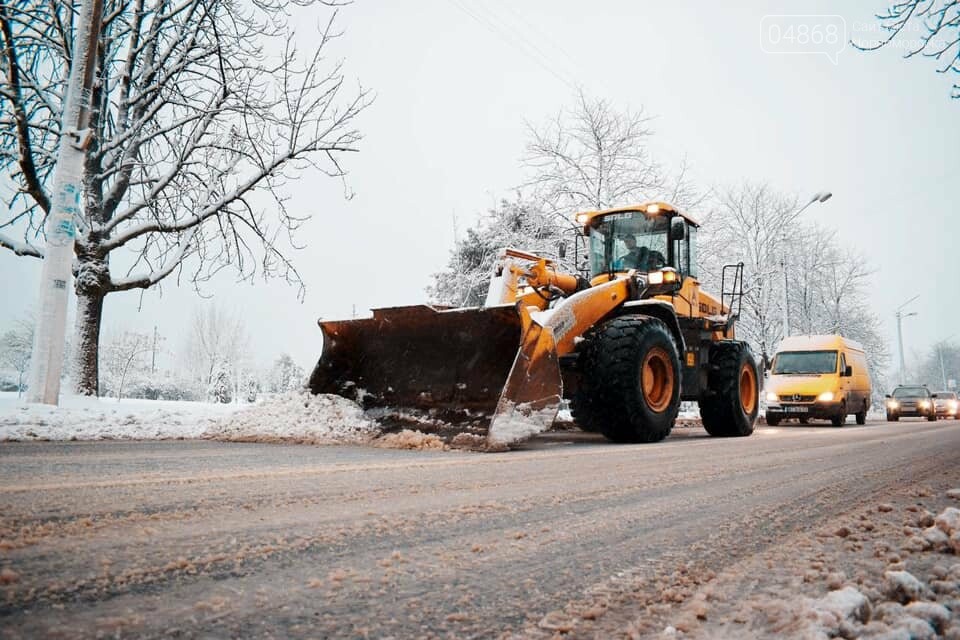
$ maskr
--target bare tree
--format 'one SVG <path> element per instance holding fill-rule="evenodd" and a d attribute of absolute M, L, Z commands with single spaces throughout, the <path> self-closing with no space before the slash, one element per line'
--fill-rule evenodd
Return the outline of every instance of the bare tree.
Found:
<path fill-rule="evenodd" d="M 248 339 L 246 328 L 242 316 L 233 314 L 223 308 L 212 304 L 195 310 L 189 331 L 184 358 L 185 366 L 191 370 L 198 389 L 201 393 L 206 393 L 218 376 L 225 377 L 227 385 L 232 385 L 245 358 Z"/>
<path fill-rule="evenodd" d="M 118 401 L 122 399 L 124 386 L 130 375 L 135 372 L 144 372 L 148 370 L 149 366 L 146 356 L 152 352 L 152 343 L 151 336 L 135 332 L 125 331 L 108 337 L 105 343 L 103 353 L 103 367 L 110 389 L 115 395 Z"/>
<path fill-rule="evenodd" d="M 889 356 L 878 318 L 871 309 L 867 286 L 871 271 L 865 258 L 839 246 L 833 231 L 796 220 L 797 197 L 778 193 L 766 184 L 745 184 L 721 191 L 716 205 L 704 222 L 700 256 L 701 276 L 709 290 L 718 290 L 722 265 L 743 261 L 745 266 L 743 310 L 737 332 L 769 360 L 782 337 L 783 294 L 785 285 L 791 322 L 797 334 L 839 334 L 863 342 L 877 393 L 885 388 L 884 374 Z"/>
<path fill-rule="evenodd" d="M 286 253 L 296 246 L 294 234 L 308 216 L 287 210 L 283 186 L 308 171 L 343 178 L 342 155 L 357 150 L 356 116 L 370 103 L 362 88 L 345 97 L 342 63 L 328 63 L 324 56 L 338 33 L 334 27 L 335 7 L 308 55 L 300 55 L 287 28 L 288 16 L 307 0 L 269 0 L 242 5 L 230 0 L 106 0 L 98 42 L 98 57 L 89 128 L 84 137 L 83 214 L 77 217 L 74 272 L 78 306 L 75 353 L 77 391 L 91 395 L 98 392 L 98 348 L 104 297 L 114 292 L 151 288 L 172 275 L 197 286 L 225 267 L 235 267 L 243 279 L 273 275 L 302 286 L 301 278 Z M 14 187 L 7 213 L 0 217 L 0 245 L 20 256 L 43 258 L 43 224 L 51 208 L 49 187 L 60 131 L 63 92 L 70 63 L 71 30 L 78 0 L 24 2 L 0 1 L 0 69 L 5 77 L 0 96 L 0 168 Z"/>
<path fill-rule="evenodd" d="M 955 381 L 960 380 L 960 343 L 948 341 L 937 341 L 923 357 L 917 359 L 920 363 L 917 367 L 916 382 L 927 384 L 931 389 L 940 389 L 947 390 L 947 386 L 951 380 Z M 949 390 L 956 392 L 956 387 Z"/>
<path fill-rule="evenodd" d="M 782 285 L 780 262 L 787 232 L 786 225 L 797 208 L 797 198 L 778 193 L 765 183 L 747 183 L 721 191 L 700 236 L 700 266 L 701 276 L 709 289 L 718 292 L 721 281 L 721 271 L 724 264 L 744 263 L 744 295 L 741 321 L 738 325 L 738 333 L 760 351 L 765 362 L 773 353 L 773 349 L 782 337 L 781 311 Z"/>
<path fill-rule="evenodd" d="M 574 211 L 590 209 L 596 210 L 658 198 L 667 199 L 679 207 L 694 207 L 702 198 L 692 186 L 687 175 L 688 166 L 684 160 L 677 175 L 671 178 L 663 165 L 655 159 L 648 146 L 654 132 L 651 126 L 652 117 L 646 114 L 642 107 L 636 111 L 620 111 L 604 100 L 592 100 L 581 90 L 573 107 L 561 111 L 554 121 L 540 128 L 529 126 L 529 139 L 523 161 L 532 174 L 527 186 L 532 187 L 544 211 L 561 215 L 566 221 Z"/>
<path fill-rule="evenodd" d="M 907 48 L 904 54 L 905 59 L 920 55 L 937 60 L 941 64 L 937 72 L 944 73 L 951 72 L 960 73 L 960 0 L 901 0 L 890 5 L 885 12 L 876 15 L 886 36 L 874 41 L 852 42 L 853 46 L 864 51 L 873 51 L 889 45 L 902 33 L 921 33 L 920 38 Z M 955 82 L 952 88 L 951 97 L 960 100 L 960 82 Z"/>
<path fill-rule="evenodd" d="M 522 162 L 531 176 L 512 199 L 504 199 L 455 242 L 447 268 L 433 276 L 434 282 L 427 290 L 432 300 L 460 306 L 481 304 L 486 296 L 492 264 L 500 249 L 509 246 L 529 250 L 555 260 L 569 271 L 578 270 L 577 258 L 584 258 L 582 235 L 578 234 L 572 219 L 576 212 L 662 199 L 682 208 L 695 207 L 704 201 L 704 195 L 693 185 L 685 158 L 675 173 L 668 172 L 655 158 L 647 146 L 654 131 L 650 127 L 651 118 L 641 109 L 635 112 L 617 110 L 607 101 L 590 99 L 580 90 L 573 106 L 560 112 L 555 119 L 541 127 L 528 126 L 529 139 Z M 578 244 L 561 259 L 557 253 L 560 244 L 570 247 L 572 241 Z"/>
<path fill-rule="evenodd" d="M 832 244 L 835 232 L 819 226 L 799 223 L 791 225 L 789 232 L 789 241 L 782 244 L 782 249 L 785 255 L 785 263 L 788 268 L 787 298 L 792 326 L 798 334 L 815 334 L 821 332 L 821 316 L 824 270 L 828 268 L 828 261 L 835 258 L 822 250 Z"/>
<path fill-rule="evenodd" d="M 283 353 L 274 363 L 269 375 L 269 390 L 273 393 L 283 393 L 300 389 L 304 387 L 306 382 L 306 375 L 302 368 L 294 362 L 289 354 Z"/>
<path fill-rule="evenodd" d="M 553 260 L 569 271 L 577 268 L 573 263 L 574 253 L 568 254 L 566 259 L 559 258 L 558 252 L 562 229 L 556 217 L 545 214 L 531 202 L 518 193 L 513 200 L 501 200 L 497 207 L 491 209 L 473 226 L 467 229 L 464 237 L 456 239 L 447 266 L 443 271 L 433 274 L 433 283 L 426 289 L 431 300 L 455 306 L 479 306 L 485 301 L 494 261 L 504 247 L 512 247 L 529 251 Z"/>
<path fill-rule="evenodd" d="M 23 394 L 24 386 L 24 377 L 29 368 L 34 337 L 34 323 L 20 320 L 16 322 L 14 328 L 7 331 L 0 338 L 0 364 L 17 372 L 18 376 L 18 397 Z"/>

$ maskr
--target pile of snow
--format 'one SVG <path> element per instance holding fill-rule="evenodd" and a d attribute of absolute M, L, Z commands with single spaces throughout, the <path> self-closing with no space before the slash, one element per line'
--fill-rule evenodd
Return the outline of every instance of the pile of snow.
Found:
<path fill-rule="evenodd" d="M 417 430 L 404 429 L 398 433 L 387 434 L 377 440 L 375 446 L 382 448 L 409 449 L 410 450 L 448 450 L 449 448 L 440 437 L 432 434 L 426 434 Z"/>
<path fill-rule="evenodd" d="M 304 389 L 269 398 L 255 405 L 235 405 L 180 401 L 122 400 L 65 395 L 58 406 L 25 403 L 14 394 L 0 394 L 0 441 L 54 440 L 147 440 L 204 438 L 231 441 L 333 443 L 365 443 L 380 435 L 380 426 L 366 417 L 358 405 L 342 397 L 329 395 L 315 396 Z"/>
<path fill-rule="evenodd" d="M 14 393 L 1 393 L 0 398 L 0 441 L 135 439 L 175 439 L 200 437 L 213 420 L 236 411 L 238 407 L 232 405 L 179 401 L 123 400 L 82 396 L 63 395 L 59 406 L 26 403 Z"/>
<path fill-rule="evenodd" d="M 929 524 L 920 535 L 913 533 L 914 527 L 904 527 L 911 540 L 927 541 L 927 544 L 907 545 L 916 553 L 934 553 L 946 560 L 946 564 L 938 563 L 931 569 L 927 581 L 920 574 L 902 569 L 887 569 L 878 579 L 859 588 L 846 583 L 843 574 L 838 574 L 829 592 L 820 599 L 799 598 L 791 602 L 761 599 L 751 604 L 766 627 L 779 635 L 824 640 L 831 638 L 857 638 L 933 640 L 937 638 L 960 638 L 960 564 L 953 557 L 960 554 L 960 509 L 948 507 L 937 516 L 927 513 L 921 515 L 921 526 Z M 879 511 L 891 511 L 885 504 Z M 947 495 L 959 491 L 953 488 Z M 739 622 L 745 622 L 747 617 L 743 616 Z"/>
<path fill-rule="evenodd" d="M 361 443 L 368 442 L 380 433 L 380 427 L 365 416 L 360 406 L 340 396 L 323 394 L 315 395 L 306 390 L 297 390 L 273 397 L 259 404 L 242 409 L 211 424 L 202 435 L 203 438 L 240 442 Z"/>

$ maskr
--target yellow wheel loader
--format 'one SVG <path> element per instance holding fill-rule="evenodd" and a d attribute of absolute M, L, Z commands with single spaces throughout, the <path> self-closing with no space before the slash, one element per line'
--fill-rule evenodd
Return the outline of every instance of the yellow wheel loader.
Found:
<path fill-rule="evenodd" d="M 747 344 L 735 339 L 734 325 L 739 313 L 743 284 L 743 263 L 723 267 L 720 298 L 702 292 L 696 273 L 696 221 L 664 202 L 650 202 L 635 206 L 576 214 L 577 227 L 587 238 L 589 276 L 560 272 L 553 261 L 514 249 L 504 249 L 495 265 L 485 306 L 474 308 L 447 308 L 424 305 L 374 310 L 372 318 L 319 322 L 324 338 L 323 353 L 308 382 L 313 393 L 334 393 L 359 401 L 365 408 L 426 414 L 447 422 L 487 426 L 487 444 L 497 447 L 512 444 L 550 428 L 565 397 L 579 426 L 616 442 L 657 442 L 670 434 L 682 401 L 698 401 L 705 431 L 714 436 L 746 436 L 752 433 L 759 406 L 758 366 Z"/>

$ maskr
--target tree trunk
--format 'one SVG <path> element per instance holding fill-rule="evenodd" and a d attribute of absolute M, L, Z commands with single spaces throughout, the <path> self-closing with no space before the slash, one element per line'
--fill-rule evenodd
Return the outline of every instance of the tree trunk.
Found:
<path fill-rule="evenodd" d="M 73 372 L 75 392 L 81 395 L 99 396 L 99 388 L 98 349 L 104 300 L 106 293 L 97 289 L 82 291 L 78 283 L 77 292 L 78 300 L 75 333 Z"/>

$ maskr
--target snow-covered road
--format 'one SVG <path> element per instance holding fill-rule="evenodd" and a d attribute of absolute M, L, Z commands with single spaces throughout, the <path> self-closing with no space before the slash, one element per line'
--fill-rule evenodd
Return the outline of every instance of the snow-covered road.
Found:
<path fill-rule="evenodd" d="M 862 637 L 908 629 L 917 637 L 956 637 L 960 557 L 932 539 L 935 519 L 960 505 L 947 491 L 960 487 L 960 422 L 901 422 L 895 425 L 761 429 L 750 439 L 710 439 L 700 429 L 681 429 L 658 445 L 616 446 L 588 434 L 547 434 L 521 450 L 499 454 L 185 441 L 171 442 L 2 443 L 0 447 L 0 633 L 4 637 L 83 636 L 156 637 L 175 631 L 186 637 L 553 637 L 829 637 Z"/>

